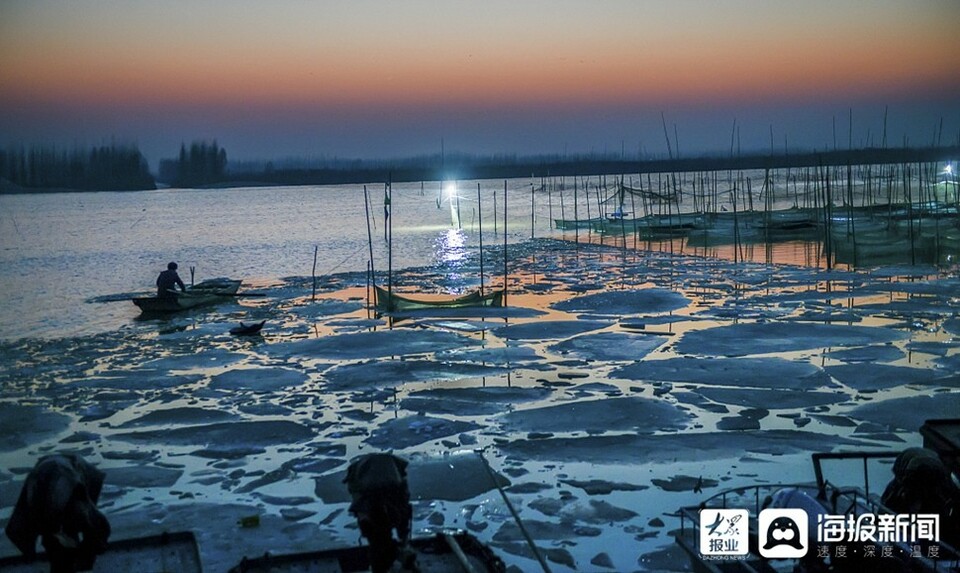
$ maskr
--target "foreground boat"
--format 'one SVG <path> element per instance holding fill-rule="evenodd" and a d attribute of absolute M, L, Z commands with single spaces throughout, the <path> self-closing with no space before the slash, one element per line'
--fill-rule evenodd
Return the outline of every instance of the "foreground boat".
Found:
<path fill-rule="evenodd" d="M 461 573 L 469 570 L 478 573 L 500 573 L 506 570 L 503 562 L 491 549 L 469 533 L 457 531 L 453 532 L 437 532 L 430 536 L 410 539 L 408 547 L 414 551 L 416 559 L 416 570 L 425 573 Z M 230 569 L 228 573 L 284 573 L 305 571 L 316 572 L 339 572 L 343 573 L 369 571 L 369 547 L 361 545 L 342 548 L 283 555 L 267 555 L 251 559 L 245 558 L 237 565 Z M 392 571 L 405 571 L 399 563 L 395 563 Z"/>
<path fill-rule="evenodd" d="M 504 291 L 500 289 L 492 290 L 482 294 L 478 291 L 450 299 L 437 300 L 414 298 L 392 292 L 379 286 L 375 285 L 376 301 L 376 308 L 381 311 L 388 312 L 399 312 L 443 308 L 503 307 Z"/>
<path fill-rule="evenodd" d="M 202 569 L 197 542 L 193 532 L 176 532 L 152 536 L 114 541 L 109 543 L 106 551 L 97 557 L 92 569 L 88 569 L 93 573 L 112 573 L 123 572 L 146 573 L 160 572 L 201 573 Z M 41 553 L 34 559 L 23 556 L 8 557 L 0 559 L 0 571 L 7 573 L 49 573 L 50 567 L 45 554 Z"/>
<path fill-rule="evenodd" d="M 760 536 L 756 522 L 761 511 L 767 507 L 802 507 L 808 514 L 812 511 L 820 515 L 845 516 L 845 523 L 859 523 L 858 518 L 865 515 L 892 516 L 897 514 L 880 501 L 880 496 L 871 492 L 867 467 L 870 460 L 897 460 L 902 452 L 839 452 L 813 454 L 812 458 L 816 479 L 816 484 L 759 484 L 725 490 L 696 505 L 681 508 L 678 513 L 682 525 L 675 535 L 676 542 L 689 557 L 694 572 L 701 573 L 758 572 L 763 573 L 819 573 L 828 571 L 937 572 L 960 572 L 960 552 L 940 536 L 938 542 L 874 541 L 841 542 L 831 543 L 810 539 L 806 557 L 792 559 L 769 559 L 759 554 Z M 703 509 L 746 509 L 748 513 L 748 552 L 744 555 L 720 557 L 701 553 L 701 536 L 713 533 L 715 524 L 701 524 L 700 516 Z M 954 472 L 958 469 L 957 455 L 960 450 L 960 420 L 929 420 L 921 430 L 926 448 L 937 453 Z M 837 485 L 825 479 L 822 465 L 826 459 L 835 464 L 850 460 L 863 468 L 863 488 Z M 945 520 L 954 518 L 947 507 L 940 511 L 939 531 L 946 536 L 951 529 Z M 778 498 L 804 502 L 785 505 L 770 504 Z M 814 516 L 811 526 L 815 529 L 819 527 Z M 839 545 L 844 547 L 842 556 L 836 550 Z M 868 543 L 874 550 L 867 551 Z"/>
<path fill-rule="evenodd" d="M 243 281 L 223 278 L 217 278 L 204 281 L 190 287 L 184 292 L 168 298 L 152 297 L 139 297 L 132 299 L 134 304 L 145 314 L 159 314 L 177 312 L 189 309 L 219 303 L 235 296 Z"/>

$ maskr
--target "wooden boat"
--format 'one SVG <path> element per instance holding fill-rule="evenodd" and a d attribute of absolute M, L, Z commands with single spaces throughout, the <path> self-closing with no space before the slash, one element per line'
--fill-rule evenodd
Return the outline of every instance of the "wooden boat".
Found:
<path fill-rule="evenodd" d="M 835 570 L 821 562 L 815 564 L 808 560 L 811 550 L 815 556 L 822 545 L 813 540 L 808 550 L 808 557 L 803 559 L 767 559 L 759 554 L 758 544 L 757 518 L 764 505 L 776 492 L 788 488 L 806 493 L 804 499 L 813 500 L 822 514 L 856 516 L 867 514 L 895 514 L 892 510 L 883 505 L 876 494 L 870 494 L 867 467 L 868 460 L 896 458 L 901 452 L 839 452 L 835 453 L 814 453 L 812 457 L 817 484 L 759 484 L 725 490 L 696 505 L 681 508 L 678 513 L 682 524 L 675 534 L 675 541 L 689 557 L 694 572 L 701 573 L 751 572 L 756 573 L 809 573 Z M 748 553 L 735 559 L 721 560 L 700 554 L 700 510 L 709 508 L 747 509 L 749 513 Z M 936 556 L 931 557 L 929 553 L 915 555 L 915 546 L 907 543 L 877 541 L 875 555 L 886 555 L 882 561 L 863 561 L 861 569 L 853 569 L 859 562 L 848 562 L 844 571 L 864 570 L 927 572 L 960 572 L 960 551 L 941 539 L 937 544 Z M 825 479 L 822 464 L 823 460 L 851 460 L 863 468 L 863 488 L 837 485 Z M 952 431 L 956 432 L 958 421 L 951 419 Z M 950 450 L 955 453 L 957 445 L 951 441 Z M 861 556 L 862 561 L 871 557 Z"/>
<path fill-rule="evenodd" d="M 398 312 L 429 309 L 446 308 L 491 307 L 503 307 L 504 293 L 503 289 L 495 289 L 482 294 L 478 291 L 450 299 L 437 300 L 414 298 L 392 292 L 375 284 L 376 302 L 376 309 L 386 312 Z"/>
<path fill-rule="evenodd" d="M 595 218 L 581 219 L 554 219 L 554 225 L 557 230 L 568 230 L 583 229 L 590 230 L 596 225 L 603 223 L 606 219 L 603 217 L 593 217 Z"/>
<path fill-rule="evenodd" d="M 666 238 L 683 236 L 695 230 L 704 228 L 706 224 L 705 219 L 702 215 L 689 213 L 672 215 L 653 215 L 637 218 L 630 218 L 614 219 L 604 218 L 592 228 L 596 231 L 602 233 L 638 234 L 643 237 L 658 238 Z"/>
<path fill-rule="evenodd" d="M 506 570 L 503 562 L 491 549 L 469 533 L 458 531 L 454 532 L 439 532 L 430 536 L 410 539 L 409 547 L 416 553 L 417 570 L 424 573 L 437 573 L 474 571 L 478 573 L 498 573 Z M 254 559 L 245 558 L 238 564 L 227 573 L 285 573 L 297 571 L 324 572 L 354 572 L 369 571 L 369 547 L 361 545 L 351 547 L 284 555 L 265 555 Z M 393 571 L 400 565 L 395 564 Z"/>
<path fill-rule="evenodd" d="M 91 570 L 94 573 L 108 573 L 125 572 L 148 573 L 170 572 L 187 573 L 202 573 L 202 567 L 197 543 L 193 532 L 176 532 L 152 536 L 111 541 L 105 552 L 97 557 Z M 0 571 L 7 573 L 49 573 L 50 567 L 45 554 L 41 552 L 35 560 L 20 556 L 0 558 Z"/>
<path fill-rule="evenodd" d="M 242 281 L 223 278 L 217 278 L 204 281 L 190 287 L 185 291 L 169 298 L 151 297 L 139 297 L 132 299 L 134 304 L 145 314 L 158 314 L 176 312 L 221 302 L 236 295 Z"/>

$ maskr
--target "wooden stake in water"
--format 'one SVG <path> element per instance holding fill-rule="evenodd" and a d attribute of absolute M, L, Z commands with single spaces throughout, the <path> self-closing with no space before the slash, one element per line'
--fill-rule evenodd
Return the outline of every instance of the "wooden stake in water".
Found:
<path fill-rule="evenodd" d="M 505 308 L 507 305 L 507 281 L 508 277 L 507 258 L 507 181 L 504 179 L 504 215 L 503 222 L 504 230 L 503 269 L 504 275 L 503 304 Z"/>
<path fill-rule="evenodd" d="M 313 247 L 313 271 L 311 271 L 310 276 L 313 277 L 313 294 L 310 295 L 310 300 L 317 300 L 317 251 L 321 248 L 315 244 Z"/>
<path fill-rule="evenodd" d="M 479 290 L 481 297 L 484 295 L 484 272 L 483 249 L 482 209 L 481 192 L 481 186 L 478 181 L 478 190 L 477 194 L 478 200 L 478 211 L 479 243 L 479 254 L 480 276 L 480 285 Z"/>
<path fill-rule="evenodd" d="M 311 301 L 315 300 L 317 285 L 316 269 L 318 254 L 318 246 L 315 246 L 315 250 L 313 259 L 312 276 L 312 294 Z"/>

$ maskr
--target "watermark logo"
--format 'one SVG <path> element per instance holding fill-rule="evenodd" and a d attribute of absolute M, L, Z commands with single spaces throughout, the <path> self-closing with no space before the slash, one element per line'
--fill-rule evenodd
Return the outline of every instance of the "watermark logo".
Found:
<path fill-rule="evenodd" d="M 758 518 L 759 552 L 763 557 L 775 559 L 804 557 L 809 549 L 808 528 L 808 517 L 804 509 L 775 508 L 769 508 L 761 511 Z"/>
<path fill-rule="evenodd" d="M 701 509 L 700 514 L 700 551 L 703 556 L 729 557 L 746 555 L 749 550 L 749 515 L 747 509 Z"/>

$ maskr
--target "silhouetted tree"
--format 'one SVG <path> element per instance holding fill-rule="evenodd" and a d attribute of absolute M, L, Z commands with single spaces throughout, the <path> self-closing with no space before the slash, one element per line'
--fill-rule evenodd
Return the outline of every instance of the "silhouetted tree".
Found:
<path fill-rule="evenodd" d="M 185 187 L 192 187 L 218 183 L 225 180 L 227 161 L 226 151 L 214 142 L 195 141 L 190 144 L 189 149 L 182 143 L 176 165 L 176 174 L 171 182 L 176 186 Z M 169 162 L 164 160 L 164 172 L 169 168 Z"/>
<path fill-rule="evenodd" d="M 28 190 L 36 189 L 117 190 L 132 190 L 155 189 L 155 182 L 140 151 L 133 145 L 114 145 L 95 147 L 89 150 L 76 149 L 71 153 L 51 147 L 33 146 L 28 150 L 22 147 L 0 151 L 0 177 Z"/>

